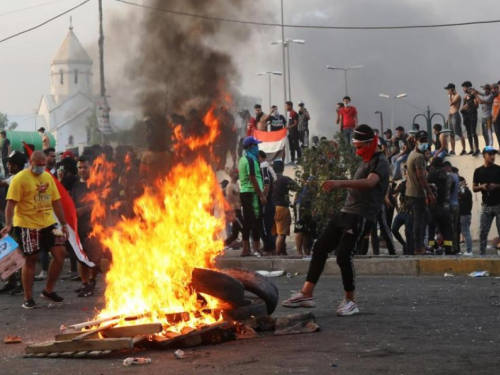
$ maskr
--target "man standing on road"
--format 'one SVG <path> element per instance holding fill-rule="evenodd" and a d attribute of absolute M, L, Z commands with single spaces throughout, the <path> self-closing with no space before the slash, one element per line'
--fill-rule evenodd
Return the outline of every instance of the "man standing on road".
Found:
<path fill-rule="evenodd" d="M 455 155 L 455 136 L 459 136 L 462 146 L 462 151 L 460 155 L 466 155 L 465 140 L 462 130 L 460 113 L 459 112 L 461 104 L 461 96 L 456 92 L 456 88 L 453 83 L 449 83 L 445 88 L 447 91 L 449 99 L 449 105 L 448 126 L 451 131 L 450 142 L 451 140 L 451 148 L 450 155 Z"/>
<path fill-rule="evenodd" d="M 305 107 L 305 103 L 301 101 L 299 104 L 298 120 L 299 140 L 302 148 L 307 148 L 309 145 L 309 125 L 310 115 L 308 111 Z"/>
<path fill-rule="evenodd" d="M 69 234 L 61 203 L 60 196 L 52 176 L 45 172 L 47 157 L 40 151 L 34 151 L 30 160 L 30 168 L 18 173 L 10 185 L 7 197 L 7 204 L 5 212 L 6 223 L 0 234 L 4 236 L 9 234 L 13 227 L 16 237 L 20 239 L 19 247 L 25 258 L 26 262 L 22 270 L 22 278 L 25 296 L 25 301 L 21 307 L 31 309 L 38 307 L 33 298 L 32 294 L 36 263 L 39 251 L 50 251 L 53 258 L 49 268 L 46 285 L 41 295 L 44 298 L 54 303 L 62 303 L 64 299 L 54 292 L 54 287 L 62 269 L 65 255 L 65 242 Z M 62 226 L 62 230 L 57 229 L 55 215 Z"/>
<path fill-rule="evenodd" d="M 483 87 L 484 93 L 474 90 L 474 93 L 478 102 L 482 107 L 482 131 L 485 142 L 485 145 L 493 147 L 492 119 L 492 109 L 493 101 L 494 97 L 491 91 L 491 85 L 486 83 Z"/>
<path fill-rule="evenodd" d="M 96 283 L 96 279 L 99 269 L 97 265 L 99 265 L 102 257 L 102 252 L 99 243 L 90 235 L 92 231 L 91 222 L 91 217 L 93 202 L 89 201 L 88 196 L 90 192 L 87 182 L 90 177 L 91 169 L 89 160 L 84 156 L 79 158 L 77 165 L 79 180 L 74 183 L 71 193 L 71 197 L 75 205 L 78 221 L 78 235 L 88 259 L 96 265 L 93 269 L 80 262 L 80 273 L 82 281 L 82 285 L 78 292 L 78 297 L 88 297 L 93 295 Z"/>
<path fill-rule="evenodd" d="M 345 138 L 347 144 L 350 145 L 353 137 L 354 128 L 358 125 L 358 117 L 357 112 L 357 108 L 351 105 L 351 99 L 348 95 L 343 98 L 344 107 L 340 109 L 339 113 L 340 119 L 339 118 L 340 126 L 340 131 L 344 134 Z"/>
<path fill-rule="evenodd" d="M 286 249 L 286 237 L 290 235 L 290 228 L 292 220 L 290 210 L 290 198 L 289 196 L 290 190 L 297 191 L 298 187 L 294 181 L 289 177 L 283 175 L 284 169 L 284 164 L 280 161 L 276 161 L 274 164 L 276 175 L 272 197 L 273 203 L 275 207 L 274 225 L 276 238 L 276 251 L 277 255 L 288 255 Z"/>
<path fill-rule="evenodd" d="M 9 156 L 11 152 L 11 143 L 9 139 L 7 138 L 5 129 L 4 131 L 3 129 L 0 133 L 0 135 L 2 140 L 1 153 L 2 163 L 4 168 L 4 172 L 6 176 L 8 171 L 7 165 L 7 161 Z"/>
<path fill-rule="evenodd" d="M 481 192 L 482 196 L 482 207 L 480 219 L 480 231 L 479 235 L 480 245 L 480 255 L 484 256 L 486 252 L 487 241 L 492 222 L 496 218 L 497 233 L 500 234 L 500 166 L 495 164 L 495 155 L 499 152 L 492 147 L 488 146 L 483 149 L 483 153 L 484 164 L 475 170 L 473 178 L 473 192 Z"/>
<path fill-rule="evenodd" d="M 426 223 L 426 204 L 433 205 L 436 200 L 434 195 L 430 188 L 426 178 L 426 161 L 424 155 L 428 148 L 428 135 L 426 131 L 419 131 L 415 137 L 416 143 L 415 149 L 410 154 L 407 163 L 407 171 L 408 175 L 406 189 L 406 193 L 408 204 L 412 211 L 413 219 L 413 229 L 414 251 L 414 255 L 422 255 L 426 254 L 424 242 Z"/>
<path fill-rule="evenodd" d="M 251 256 L 249 241 L 250 233 L 252 233 L 253 243 L 253 249 L 255 253 L 260 253 L 261 209 L 261 205 L 265 205 L 267 201 L 263 191 L 264 187 L 258 160 L 259 150 L 258 145 L 262 142 L 252 137 L 246 137 L 243 143 L 245 153 L 239 161 L 239 177 L 241 186 L 240 191 L 240 195 L 243 212 L 242 244 L 243 248 L 241 257 Z"/>
<path fill-rule="evenodd" d="M 368 222 L 375 223 L 377 216 L 384 201 L 389 183 L 390 168 L 387 159 L 378 149 L 378 141 L 372 129 L 367 125 L 362 124 L 354 129 L 353 141 L 357 155 L 363 157 L 363 162 L 357 170 L 353 180 L 334 180 L 326 181 L 322 186 L 323 190 L 328 191 L 335 189 L 348 189 L 348 194 L 343 208 L 339 214 L 328 223 L 313 247 L 313 254 L 305 284 L 300 292 L 283 302 L 283 307 L 314 307 L 316 304 L 313 297 L 313 292 L 324 269 L 329 253 L 336 249 L 337 258 L 336 259 L 341 271 L 345 294 L 345 298 L 337 309 L 337 315 L 344 316 L 356 314 L 359 310 L 354 298 L 355 290 L 355 273 L 353 263 L 353 257 L 356 250 L 356 246 L 363 233 Z"/>
<path fill-rule="evenodd" d="M 299 159 L 303 156 L 299 144 L 299 138 L 298 121 L 299 117 L 297 113 L 293 108 L 293 103 L 290 101 L 286 103 L 286 108 L 289 113 L 289 123 L 287 128 L 288 130 L 288 136 L 290 151 L 290 153 L 292 164 L 294 164 L 296 160 L 296 153 L 297 155 L 297 164 Z"/>

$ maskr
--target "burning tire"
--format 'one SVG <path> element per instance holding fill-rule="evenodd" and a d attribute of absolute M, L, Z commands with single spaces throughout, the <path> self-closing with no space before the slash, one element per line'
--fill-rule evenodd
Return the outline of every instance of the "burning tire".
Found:
<path fill-rule="evenodd" d="M 222 269 L 221 272 L 237 280 L 243 284 L 245 290 L 254 294 L 265 302 L 267 309 L 267 314 L 270 315 L 275 311 L 279 301 L 279 291 L 275 284 L 265 277 L 259 274 L 249 270 L 241 268 Z"/>
<path fill-rule="evenodd" d="M 253 317 L 257 317 L 264 316 L 268 315 L 267 306 L 265 301 L 259 298 L 246 299 L 247 306 L 244 306 L 226 310 L 223 310 L 222 314 L 224 319 L 227 320 L 243 321 L 249 319 Z"/>
<path fill-rule="evenodd" d="M 193 271 L 192 276 L 191 287 L 198 293 L 203 293 L 214 297 L 228 303 L 234 307 L 246 306 L 250 302 L 244 298 L 245 289 L 242 283 L 229 275 L 216 271 L 207 269 L 195 268 Z"/>

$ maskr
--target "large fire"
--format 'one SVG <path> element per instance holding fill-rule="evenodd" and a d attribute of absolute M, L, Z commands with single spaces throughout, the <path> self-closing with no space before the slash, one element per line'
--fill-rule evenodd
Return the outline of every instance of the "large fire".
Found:
<path fill-rule="evenodd" d="M 195 328 L 216 322 L 220 317 L 212 311 L 219 306 L 220 301 L 208 296 L 201 297 L 190 288 L 191 275 L 194 268 L 213 268 L 214 258 L 223 250 L 223 242 L 217 237 L 224 228 L 224 210 L 225 200 L 213 170 L 203 157 L 199 156 L 188 165 L 181 163 L 174 166 L 166 177 L 157 183 L 157 188 L 146 190 L 145 195 L 134 201 L 134 218 L 121 218 L 117 224 L 111 227 L 98 225 L 95 233 L 103 246 L 112 252 L 112 265 L 106 276 L 105 307 L 99 314 L 97 318 L 122 317 L 145 315 L 141 319 L 130 322 L 123 321 L 119 324 L 127 325 L 149 322 L 162 322 L 164 331 L 179 332 L 185 327 Z M 203 120 L 208 128 L 206 134 L 199 138 L 191 136 L 180 140 L 191 150 L 210 145 L 219 132 L 219 124 L 211 109 Z M 89 185 L 98 178 L 105 188 L 94 191 L 108 191 L 106 186 L 111 184 L 113 171 L 105 161 L 100 160 Z M 96 201 L 92 219 L 102 222 L 104 205 Z M 183 322 L 172 322 L 167 319 L 168 314 L 185 312 Z M 96 177 L 100 173 L 108 173 L 107 178 Z"/>

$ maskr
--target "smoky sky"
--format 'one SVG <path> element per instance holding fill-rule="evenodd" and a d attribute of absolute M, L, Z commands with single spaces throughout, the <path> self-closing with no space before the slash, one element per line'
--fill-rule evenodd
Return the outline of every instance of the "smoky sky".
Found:
<path fill-rule="evenodd" d="M 500 77 L 495 68 L 498 57 L 495 46 L 498 25 L 479 25 L 455 28 L 407 30 L 357 31 L 294 29 L 287 28 L 285 37 L 307 40 L 306 44 L 291 46 L 292 101 L 304 100 L 311 114 L 311 134 L 331 136 L 336 129 L 334 122 L 334 105 L 341 100 L 345 93 L 343 72 L 326 70 L 326 65 L 348 66 L 363 64 L 364 69 L 348 73 L 349 94 L 358 110 L 360 122 L 378 127 L 380 122 L 375 110 L 383 111 L 385 128 L 390 126 L 391 100 L 378 97 L 380 93 L 390 95 L 409 94 L 405 101 L 395 100 L 395 126 L 402 125 L 409 129 L 414 116 L 429 106 L 435 112 L 448 113 L 445 85 L 451 81 L 459 87 L 464 80 L 470 80 L 477 87 L 485 83 L 497 81 Z M 197 20 L 187 17 L 171 16 L 133 8 L 126 16 L 116 16 L 110 22 L 113 26 L 108 32 L 108 91 L 112 96 L 112 106 L 118 110 L 134 108 L 142 109 L 146 95 L 154 95 L 149 102 L 159 106 L 190 107 L 197 99 L 210 97 L 215 89 L 214 74 L 225 79 L 244 96 L 255 98 L 246 103 L 247 110 L 252 101 L 260 101 L 266 110 L 268 105 L 268 80 L 264 77 L 257 77 L 256 73 L 268 70 L 282 70 L 282 56 L 280 46 L 271 46 L 271 41 L 281 39 L 281 28 L 249 26 Z M 313 0 L 309 1 L 285 0 L 285 23 L 348 26 L 375 26 L 446 23 L 491 19 L 488 6 L 500 8 L 491 1 L 485 2 L 487 6 L 458 5 L 456 1 L 344 0 Z M 218 0 L 202 1 L 159 0 L 147 2 L 161 7 L 231 18 L 280 22 L 280 1 L 228 1 Z M 281 77 L 272 77 L 273 101 L 283 111 L 283 81 Z M 189 40 L 179 40 L 179 33 L 164 35 L 165 30 L 189 32 Z M 215 67 L 211 56 L 224 56 Z M 156 44 L 155 37 L 164 36 L 161 44 Z"/>

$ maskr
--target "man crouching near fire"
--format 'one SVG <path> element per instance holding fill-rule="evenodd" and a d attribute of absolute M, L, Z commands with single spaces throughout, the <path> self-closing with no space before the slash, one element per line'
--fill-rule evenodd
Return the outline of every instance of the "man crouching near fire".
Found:
<path fill-rule="evenodd" d="M 360 125 L 354 129 L 353 143 L 356 149 L 357 155 L 363 158 L 363 162 L 357 170 L 353 180 L 330 180 L 323 183 L 322 190 L 329 191 L 336 189 L 348 189 L 348 193 L 343 209 L 327 225 L 314 245 L 312 258 L 304 286 L 300 292 L 293 295 L 287 300 L 283 302 L 283 306 L 292 308 L 303 307 L 315 307 L 316 303 L 313 297 L 313 292 L 325 266 L 328 254 L 336 249 L 336 255 L 337 263 L 340 268 L 345 292 L 345 298 L 337 309 L 337 315 L 346 316 L 360 313 L 355 300 L 355 274 L 353 259 L 357 243 L 364 231 L 365 226 L 375 224 L 378 212 L 382 206 L 389 182 L 389 164 L 387 159 L 378 149 L 378 137 L 368 125 Z"/>
<path fill-rule="evenodd" d="M 25 301 L 21 307 L 31 309 L 38 307 L 34 300 L 32 295 L 36 264 L 40 251 L 50 251 L 53 258 L 49 268 L 46 286 L 40 296 L 56 304 L 62 304 L 63 298 L 54 292 L 54 287 L 62 269 L 65 255 L 65 243 L 69 233 L 62 206 L 59 193 L 52 176 L 46 170 L 47 158 L 42 151 L 34 151 L 30 159 L 30 167 L 17 174 L 12 181 L 7 194 L 7 203 L 5 211 L 6 224 L 0 233 L 3 236 L 9 235 L 14 226 L 14 232 L 19 241 L 19 247 L 26 260 L 22 270 L 22 280 L 25 296 Z M 58 229 L 57 225 L 56 216 L 62 226 L 62 230 Z"/>

